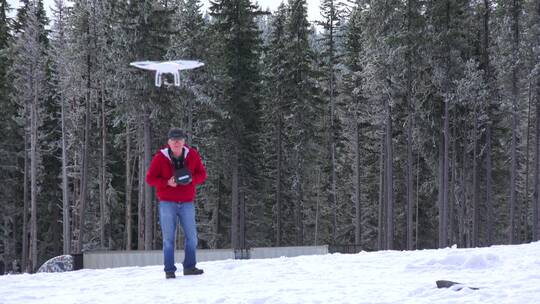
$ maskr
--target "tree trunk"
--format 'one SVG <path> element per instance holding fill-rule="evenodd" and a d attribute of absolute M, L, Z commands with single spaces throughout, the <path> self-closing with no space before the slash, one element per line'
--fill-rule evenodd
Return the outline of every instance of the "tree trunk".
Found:
<path fill-rule="evenodd" d="M 414 193 L 413 188 L 413 155 L 412 151 L 413 139 L 412 131 L 413 117 L 412 102 L 409 96 L 408 103 L 408 107 L 407 130 L 407 152 L 406 193 L 406 227 L 407 249 L 412 251 L 413 247 L 413 197 Z"/>
<path fill-rule="evenodd" d="M 245 202 L 245 193 L 240 191 L 239 196 L 239 215 L 240 213 L 239 222 L 239 243 L 241 248 L 246 248 L 246 223 Z"/>
<path fill-rule="evenodd" d="M 31 113 L 30 123 L 31 121 L 30 138 L 30 177 L 31 193 L 30 197 L 31 201 L 30 234 L 31 243 L 30 244 L 30 253 L 31 271 L 33 272 L 37 270 L 38 261 L 37 238 L 37 196 L 38 192 L 37 185 L 37 178 L 38 142 L 38 122 L 37 124 L 38 116 L 37 112 L 38 102 L 38 97 L 36 88 L 36 84 L 34 84 L 34 99 L 30 109 Z"/>
<path fill-rule="evenodd" d="M 79 216 L 79 229 L 77 253 L 81 253 L 84 248 L 84 242 L 86 207 L 87 192 L 88 166 L 89 159 L 88 154 L 90 135 L 90 125 L 91 89 L 92 79 L 91 66 L 92 68 L 90 54 L 86 54 L 86 59 L 87 69 L 86 74 L 87 80 L 86 84 L 85 113 L 85 118 L 84 139 L 82 155 L 82 164 L 80 181 Z M 90 46 L 90 30 L 88 25 L 87 29 L 87 45 Z"/>
<path fill-rule="evenodd" d="M 511 164 L 510 197 L 509 205 L 510 213 L 510 220 L 508 236 L 509 240 L 509 244 L 515 244 L 515 227 L 516 191 L 517 164 L 517 124 L 517 101 L 514 100 L 512 106 L 512 130 L 511 153 Z M 515 99 L 518 96 L 513 95 Z"/>
<path fill-rule="evenodd" d="M 536 116 L 535 135 L 536 139 L 535 143 L 534 162 L 534 188 L 533 197 L 532 220 L 532 237 L 533 241 L 538 241 L 540 237 L 539 225 L 540 199 L 540 184 L 539 186 L 540 180 L 540 76 L 537 75 L 536 78 L 535 96 L 536 100 L 535 104 L 536 108 Z M 540 2 L 537 7 L 537 13 L 540 18 Z"/>
<path fill-rule="evenodd" d="M 535 164 L 534 199 L 532 209 L 532 240 L 537 242 L 540 238 L 539 224 L 540 210 L 539 192 L 540 174 L 540 75 L 536 75 L 535 86 L 535 91 L 536 119 L 536 131 L 535 158 Z M 540 2 L 537 2 L 536 7 L 536 16 L 537 20 L 540 19 Z"/>
<path fill-rule="evenodd" d="M 535 157 L 535 164 L 534 199 L 532 209 L 532 240 L 537 242 L 540 238 L 540 222 L 539 224 L 540 216 L 540 202 L 539 198 L 540 169 L 540 75 L 537 74 L 535 78 L 535 92 L 536 120 L 536 134 Z M 536 8 L 535 6 L 536 14 L 536 18 L 537 22 L 540 22 L 540 2 L 536 2 Z"/>
<path fill-rule="evenodd" d="M 152 209 L 152 237 L 153 235 L 152 239 L 151 248 L 153 249 L 157 248 L 157 238 L 155 237 L 153 237 L 158 235 L 158 227 L 157 223 L 159 222 L 158 216 L 159 210 L 156 205 L 153 205 L 151 211 Z M 179 230 L 181 229 L 176 229 Z"/>
<path fill-rule="evenodd" d="M 335 110 L 334 93 L 334 79 L 333 62 L 332 58 L 334 54 L 333 53 L 333 49 L 331 46 L 330 55 L 331 60 L 330 65 L 330 94 L 330 126 L 329 139 L 331 159 L 331 190 L 330 201 L 332 208 L 333 221 L 332 228 L 333 236 L 333 240 L 336 241 L 338 236 L 338 219 L 337 192 L 336 179 L 337 181 L 336 168 L 336 160 L 335 135 L 334 114 Z M 333 44 L 332 37 L 332 30 L 331 32 L 330 37 L 332 45 Z"/>
<path fill-rule="evenodd" d="M 127 251 L 131 250 L 132 236 L 132 214 L 131 209 L 132 201 L 132 197 L 133 177 L 131 169 L 131 158 L 132 160 L 131 151 L 131 144 L 130 131 L 129 118 L 126 122 L 126 148 L 125 171 L 126 181 L 125 188 L 125 234 L 126 240 L 125 247 Z"/>
<path fill-rule="evenodd" d="M 486 245 L 488 246 L 492 245 L 494 240 L 493 233 L 494 226 L 493 224 L 494 220 L 493 201 L 492 171 L 492 164 L 491 155 L 492 151 L 491 146 L 491 124 L 489 121 L 486 127 L 486 146 L 485 150 L 486 156 L 486 207 L 487 211 L 486 228 L 486 238 L 487 236 Z"/>
<path fill-rule="evenodd" d="M 303 219 L 302 215 L 303 203 L 302 175 L 302 162 L 300 158 L 299 152 L 297 149 L 296 154 L 296 158 L 297 162 L 295 175 L 296 183 L 296 188 L 297 200 L 295 206 L 295 219 L 296 241 L 296 246 L 303 246 Z M 336 241 L 334 238 L 334 242 Z"/>
<path fill-rule="evenodd" d="M 213 217 L 214 221 L 213 232 L 216 237 L 214 240 L 214 244 L 212 248 L 216 248 L 219 246 L 220 224 L 221 203 L 223 198 L 222 197 L 222 186 L 221 188 L 222 181 L 222 177 L 225 173 L 221 172 L 218 177 L 217 182 L 217 196 L 218 194 L 217 201 L 215 207 L 213 211 Z"/>
<path fill-rule="evenodd" d="M 8 208 L 7 204 L 1 204 L 0 210 L 5 216 L 1 219 L 2 223 L 2 230 L 1 234 L 4 253 L 2 261 L 5 263 L 9 256 L 15 256 L 14 251 L 15 246 L 16 242 L 16 238 L 21 235 L 16 232 L 18 232 L 15 226 L 9 222 L 13 219 L 11 216 L 8 216 Z M 10 239 L 10 231 L 12 236 Z M 5 273 L 0 273 L 1 276 Z M 21 267 L 25 267 L 22 264 Z M 11 229 L 8 228 L 11 226 Z"/>
<path fill-rule="evenodd" d="M 30 165 L 29 153 L 30 149 L 29 130 L 30 125 L 27 121 L 25 128 L 24 135 L 24 162 L 23 185 L 23 207 L 22 216 L 23 220 L 22 237 L 22 261 L 21 270 L 27 272 L 29 271 L 29 247 L 28 240 L 29 242 L 28 223 L 28 216 L 29 204 L 28 191 L 29 193 L 28 184 L 29 163 Z M 31 116 L 30 115 L 29 110 L 28 108 L 27 117 Z"/>
<path fill-rule="evenodd" d="M 460 181 L 460 185 L 461 191 L 460 200 L 457 212 L 458 212 L 457 218 L 458 226 L 458 247 L 462 248 L 466 246 L 465 239 L 464 239 L 466 231 L 466 226 L 465 213 L 467 197 L 466 174 L 466 168 L 468 159 L 467 158 L 467 149 L 465 145 L 464 145 L 462 153 L 463 156 L 462 163 Z"/>
<path fill-rule="evenodd" d="M 138 243 L 137 250 L 144 250 L 145 238 L 145 191 L 146 189 L 145 184 L 144 151 L 144 145 L 143 141 L 144 135 L 144 131 L 142 126 L 139 126 L 139 134 L 138 139 L 139 151 L 138 162 L 139 166 L 138 171 L 138 227 Z"/>
<path fill-rule="evenodd" d="M 232 183 L 231 190 L 232 194 L 231 217 L 231 245 L 233 249 L 239 248 L 239 186 L 239 174 L 238 153 L 235 147 L 232 155 L 232 159 L 231 163 L 232 167 Z"/>
<path fill-rule="evenodd" d="M 333 240 L 337 240 L 338 234 L 338 219 L 337 221 L 338 215 L 337 197 L 336 178 L 336 172 L 335 149 L 335 145 L 333 136 L 332 134 L 331 145 L 330 143 L 331 149 L 331 191 L 330 200 L 332 207 L 332 217 L 333 215 L 332 228 Z"/>
<path fill-rule="evenodd" d="M 65 99 L 61 95 L 61 121 L 62 143 L 62 203 L 63 203 L 62 207 L 63 215 L 62 219 L 63 223 L 63 254 L 66 255 L 71 253 L 71 238 L 70 215 L 70 208 L 69 197 L 68 193 L 69 189 L 67 171 L 68 162 L 67 159 L 67 148 L 66 143 L 67 137 L 65 125 Z"/>
<path fill-rule="evenodd" d="M 449 203 L 448 205 L 449 173 L 449 157 L 450 135 L 449 122 L 450 118 L 449 111 L 449 107 L 450 99 L 446 99 L 444 106 L 444 139 L 443 176 L 443 191 L 442 195 L 443 203 L 443 211 L 442 224 L 443 228 L 442 235 L 442 247 L 448 247 L 448 223 L 449 219 L 448 215 Z"/>
<path fill-rule="evenodd" d="M 316 205 L 315 224 L 315 246 L 319 245 L 318 244 L 319 234 L 319 229 L 320 209 L 320 191 L 321 175 L 321 171 L 317 169 L 317 180 L 316 184 L 317 190 Z"/>
<path fill-rule="evenodd" d="M 407 113 L 407 161 L 406 184 L 406 227 L 407 249 L 412 250 L 414 246 L 413 235 L 413 199 L 414 195 L 413 184 L 413 169 L 414 163 L 412 150 L 413 140 L 413 127 L 414 107 L 412 97 L 414 93 L 412 83 L 413 79 L 412 66 L 413 68 L 412 59 L 414 45 L 409 35 L 407 41 L 407 50 L 406 55 L 407 71 L 406 73 L 407 77 L 406 98 L 408 115 Z M 412 34 L 413 8 L 412 9 L 413 0 L 407 0 L 407 18 L 406 22 L 407 26 L 407 33 Z"/>
<path fill-rule="evenodd" d="M 444 239 L 445 240 L 443 232 L 444 230 L 444 202 L 443 198 L 444 186 L 444 143 L 444 136 L 445 135 L 441 134 L 439 141 L 438 177 L 439 186 L 438 193 L 438 211 L 439 215 L 438 230 L 438 244 L 439 248 L 445 247 Z"/>
<path fill-rule="evenodd" d="M 521 223 L 521 227 L 520 231 L 522 232 L 520 239 L 527 241 L 528 237 L 528 222 L 527 217 L 529 205 L 529 163 L 530 159 L 529 154 L 530 146 L 529 142 L 531 118 L 530 119 L 531 106 L 531 102 L 532 96 L 531 98 L 532 87 L 529 81 L 529 88 L 528 105 L 527 118 L 526 141 L 526 156 L 525 163 L 526 161 L 525 178 L 525 196 L 523 204 L 519 206 L 521 206 L 521 210 L 520 215 L 522 220 Z"/>
<path fill-rule="evenodd" d="M 188 123 L 187 134 L 188 138 L 187 139 L 188 143 L 192 144 L 193 136 L 193 125 L 194 107 L 193 103 L 192 98 L 187 98 L 188 118 Z"/>
<path fill-rule="evenodd" d="M 80 228 L 79 219 L 80 221 L 79 210 L 80 203 L 79 200 L 80 196 L 79 195 L 80 191 L 79 186 L 80 188 L 80 177 L 78 180 L 74 180 L 72 186 L 73 184 L 73 191 L 74 207 L 72 211 L 72 219 L 71 232 L 72 240 L 71 238 L 72 246 L 72 252 L 75 253 L 79 252 L 77 248 L 78 246 L 79 226 Z M 77 155 L 78 151 L 75 149 L 73 158 L 74 162 L 73 166 L 76 168 L 81 166 L 76 162 L 81 158 Z"/>
<path fill-rule="evenodd" d="M 282 172 L 282 123 L 281 112 L 278 119 L 277 134 L 277 164 L 276 187 L 276 229 L 275 234 L 276 240 L 276 246 L 281 246 L 282 216 L 281 196 Z"/>
<path fill-rule="evenodd" d="M 419 239 L 419 204 L 420 182 L 419 184 L 420 178 L 420 153 L 417 153 L 417 162 L 416 168 L 417 166 L 416 175 L 416 207 L 415 228 L 415 245 L 414 249 L 418 249 Z"/>
<path fill-rule="evenodd" d="M 490 0 L 484 0 L 484 20 L 483 18 L 484 27 L 483 44 L 484 68 L 486 72 L 486 79 L 488 83 L 488 96 L 486 104 L 486 110 L 488 121 L 486 125 L 486 143 L 485 147 L 486 163 L 486 207 L 487 211 L 486 228 L 486 245 L 492 245 L 493 239 L 493 206 L 492 199 L 493 195 L 492 182 L 492 163 L 491 156 L 492 152 L 491 143 L 491 100 L 495 95 L 493 93 L 492 74 L 489 51 L 489 37 L 490 31 L 489 29 L 491 6 Z"/>
<path fill-rule="evenodd" d="M 106 117 L 105 100 L 102 90 L 101 103 L 101 146 L 102 144 L 101 151 L 100 184 L 99 191 L 100 189 L 100 238 L 101 248 L 106 248 L 106 226 L 108 222 L 107 219 L 108 215 L 107 214 L 106 191 L 106 156 L 107 152 L 106 147 Z"/>
<path fill-rule="evenodd" d="M 325 42 L 328 49 L 326 54 L 328 62 L 328 69 L 327 74 L 329 95 L 329 115 L 330 119 L 328 133 L 328 139 L 330 159 L 330 183 L 329 204 L 332 209 L 332 237 L 335 243 L 338 237 L 338 217 L 337 192 L 336 155 L 335 122 L 335 79 L 335 43 L 336 43 L 334 35 L 335 27 L 334 22 L 336 15 L 334 1 L 328 2 L 329 8 L 328 14 L 325 21 L 326 25 L 327 40 Z"/>
<path fill-rule="evenodd" d="M 513 0 L 512 14 L 513 48 L 513 60 L 515 64 L 512 69 L 511 81 L 512 85 L 512 131 L 511 154 L 511 162 L 510 199 L 509 203 L 510 213 L 509 238 L 509 243 L 513 245 L 516 241 L 515 237 L 516 235 L 516 222 L 515 224 L 516 217 L 515 213 L 516 209 L 517 180 L 517 142 L 519 101 L 518 74 L 517 66 L 515 66 L 518 62 L 519 54 L 520 35 L 519 26 L 519 16 L 520 12 L 519 5 L 519 0 Z"/>
<path fill-rule="evenodd" d="M 473 141 L 473 155 L 472 159 L 473 167 L 472 171 L 473 179 L 473 190 L 472 223 L 472 246 L 475 247 L 480 246 L 479 239 L 479 211 L 478 174 L 477 158 L 478 152 L 478 141 L 477 137 L 478 123 L 478 115 L 476 106 L 475 104 L 474 115 L 474 127 L 472 131 Z"/>
<path fill-rule="evenodd" d="M 457 174 L 457 161 L 456 134 L 456 123 L 452 124 L 452 140 L 451 138 L 452 146 L 451 169 L 452 178 L 451 176 L 451 182 L 449 185 L 449 189 L 448 216 L 448 237 L 449 245 L 455 244 L 455 208 L 457 199 L 456 196 Z M 456 122 L 456 109 L 454 107 L 453 116 L 453 121 Z"/>
<path fill-rule="evenodd" d="M 386 201 L 386 178 L 385 169 L 386 153 L 385 134 L 383 131 L 381 138 L 381 142 L 379 164 L 379 191 L 378 226 L 378 239 L 378 250 L 382 250 L 386 249 L 386 243 L 385 238 L 386 234 L 384 233 L 385 229 L 384 221 Z"/>
<path fill-rule="evenodd" d="M 386 174 L 387 207 L 386 222 L 387 230 L 386 232 L 387 236 L 386 241 L 388 250 L 393 250 L 394 232 L 394 213 L 393 180 L 393 159 L 392 136 L 392 124 L 390 102 L 388 99 L 385 99 L 386 103 L 386 147 L 387 151 L 386 156 L 386 166 L 385 170 Z"/>
<path fill-rule="evenodd" d="M 84 244 L 84 229 L 86 208 L 87 188 L 88 162 L 89 129 L 90 127 L 90 93 L 88 93 L 86 98 L 85 129 L 85 135 L 82 154 L 83 154 L 82 161 L 81 175 L 80 180 L 79 217 L 79 230 L 77 252 L 80 253 L 82 252 Z"/>
<path fill-rule="evenodd" d="M 144 220 L 145 218 L 144 227 L 144 250 L 151 250 L 153 242 L 153 210 L 155 205 L 152 200 L 152 190 L 148 184 L 144 182 L 145 179 L 143 179 L 144 186 L 144 214 L 145 212 Z M 145 105 L 143 115 L 144 146 L 144 171 L 143 178 L 145 177 L 151 161 L 151 133 L 150 129 L 149 108 Z"/>
<path fill-rule="evenodd" d="M 355 158 L 353 188 L 354 186 L 355 222 L 355 245 L 362 245 L 362 222 L 361 189 L 360 190 L 361 182 L 361 176 L 360 172 L 361 168 L 360 155 L 360 125 L 358 121 L 358 117 L 357 116 L 354 122 L 355 126 L 354 143 L 354 152 Z"/>

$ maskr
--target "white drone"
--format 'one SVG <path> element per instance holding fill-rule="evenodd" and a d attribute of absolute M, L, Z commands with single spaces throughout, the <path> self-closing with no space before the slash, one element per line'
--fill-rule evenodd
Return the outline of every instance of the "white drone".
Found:
<path fill-rule="evenodd" d="M 200 67 L 204 65 L 204 63 L 198 61 L 190 60 L 175 60 L 173 61 L 139 61 L 130 63 L 131 66 L 142 69 L 156 71 L 155 78 L 155 87 L 161 87 L 162 83 L 162 74 L 172 74 L 174 78 L 174 86 L 180 86 L 180 70 L 194 69 Z M 170 85 L 166 80 L 165 78 L 165 84 Z"/>

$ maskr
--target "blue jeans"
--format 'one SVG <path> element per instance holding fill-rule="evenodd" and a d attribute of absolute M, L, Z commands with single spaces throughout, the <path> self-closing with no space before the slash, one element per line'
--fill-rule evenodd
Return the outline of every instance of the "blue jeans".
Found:
<path fill-rule="evenodd" d="M 173 272 L 177 270 L 175 266 L 174 257 L 176 228 L 178 220 L 179 220 L 185 236 L 185 241 L 184 245 L 185 255 L 183 265 L 184 269 L 186 269 L 195 267 L 196 263 L 197 232 L 195 218 L 195 210 L 193 202 L 185 203 L 179 203 L 164 201 L 160 201 L 159 205 L 160 217 L 160 222 L 162 231 L 163 241 L 164 269 L 165 272 Z"/>

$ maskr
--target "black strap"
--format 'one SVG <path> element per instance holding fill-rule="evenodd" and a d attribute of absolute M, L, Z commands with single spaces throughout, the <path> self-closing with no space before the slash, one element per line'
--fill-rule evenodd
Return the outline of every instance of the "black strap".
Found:
<path fill-rule="evenodd" d="M 180 169 L 184 168 L 184 152 L 183 150 L 181 154 L 178 158 L 174 157 L 174 156 L 171 149 L 169 147 L 168 149 L 168 153 L 173 164 L 175 169 Z"/>

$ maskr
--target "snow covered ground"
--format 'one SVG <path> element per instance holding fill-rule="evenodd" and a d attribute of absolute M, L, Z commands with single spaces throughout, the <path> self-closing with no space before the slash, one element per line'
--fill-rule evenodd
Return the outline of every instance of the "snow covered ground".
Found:
<path fill-rule="evenodd" d="M 0 276 L 0 303 L 217 303 L 540 303 L 540 241 L 530 244 L 470 249 L 449 248 L 437 250 L 364 252 L 357 254 L 334 254 L 288 258 L 249 260 L 229 260 L 199 263 L 206 273 L 201 276 L 182 277 L 180 263 L 177 279 L 166 280 L 161 266 L 133 267 L 99 270 L 83 270 L 65 273 L 48 273 Z M 441 279 L 456 281 L 481 289 L 437 289 L 435 281 Z"/>

